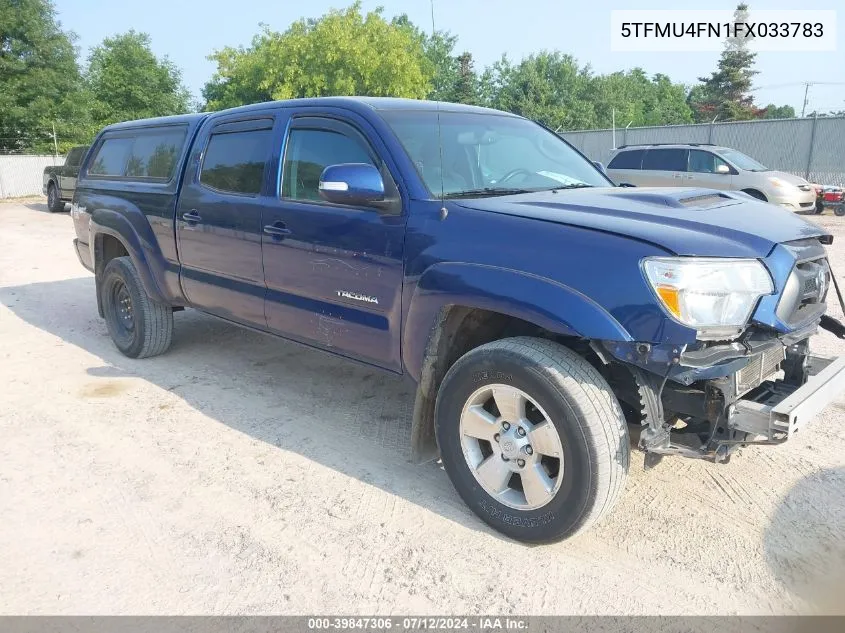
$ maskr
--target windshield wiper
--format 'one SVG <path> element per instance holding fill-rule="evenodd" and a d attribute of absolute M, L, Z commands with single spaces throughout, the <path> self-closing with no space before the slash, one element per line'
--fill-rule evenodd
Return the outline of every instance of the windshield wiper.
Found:
<path fill-rule="evenodd" d="M 573 184 L 569 184 L 556 186 L 548 190 L 554 191 L 572 189 L 587 188 L 591 188 L 595 186 L 585 183 L 577 183 Z"/>
<path fill-rule="evenodd" d="M 496 196 L 511 195 L 535 192 L 537 190 L 518 188 L 490 187 L 474 189 L 445 194 L 443 198 L 451 199 L 458 198 L 473 197 Z"/>

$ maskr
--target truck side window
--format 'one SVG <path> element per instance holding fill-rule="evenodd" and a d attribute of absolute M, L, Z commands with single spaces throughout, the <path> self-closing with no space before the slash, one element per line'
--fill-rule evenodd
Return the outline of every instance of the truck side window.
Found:
<path fill-rule="evenodd" d="M 127 161 L 133 142 L 133 138 L 106 138 L 100 146 L 88 170 L 89 175 L 100 176 L 115 176 L 119 177 L 123 176 Z"/>
<path fill-rule="evenodd" d="M 357 138 L 332 130 L 310 129 L 299 129 L 293 128 L 290 133 L 284 159 L 282 190 L 281 196 L 288 199 L 316 201 L 321 200 L 318 188 L 320 176 L 325 168 L 330 165 L 345 163 L 367 163 L 376 166 L 367 147 Z"/>
<path fill-rule="evenodd" d="M 211 134 L 205 153 L 200 174 L 200 181 L 203 185 L 221 191 L 239 194 L 256 195 L 261 192 L 265 165 L 269 156 L 272 138 L 272 129 L 251 130 Z"/>
<path fill-rule="evenodd" d="M 83 148 L 79 147 L 70 150 L 67 155 L 65 166 L 71 167 L 75 167 L 80 164 L 83 153 Z"/>
<path fill-rule="evenodd" d="M 163 131 L 138 136 L 135 140 L 127 163 L 126 176 L 132 178 L 170 179 L 175 169 L 177 159 L 181 152 L 184 143 L 186 128 L 181 127 L 173 130 Z"/>

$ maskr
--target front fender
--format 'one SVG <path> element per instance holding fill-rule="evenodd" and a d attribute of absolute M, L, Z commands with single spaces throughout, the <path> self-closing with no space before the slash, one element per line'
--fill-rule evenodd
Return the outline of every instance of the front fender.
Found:
<path fill-rule="evenodd" d="M 613 316 L 585 295 L 552 279 L 510 269 L 485 265 L 447 262 L 433 265 L 422 274 L 410 302 L 403 333 L 403 352 L 406 370 L 415 381 L 419 382 L 428 342 L 442 308 L 451 305 L 483 309 L 515 317 L 562 335 L 614 341 L 632 341 L 632 337 Z"/>
<path fill-rule="evenodd" d="M 107 235 L 114 237 L 122 243 L 140 276 L 145 292 L 155 301 L 162 303 L 172 303 L 174 299 L 167 290 L 165 275 L 167 263 L 161 252 L 154 234 L 145 216 L 138 209 L 124 209 L 119 212 L 109 208 L 100 207 L 92 211 L 89 225 L 90 237 L 89 243 L 95 265 L 95 272 L 99 275 L 102 271 L 102 253 L 97 250 L 101 248 L 102 236 Z M 126 207 L 126 202 L 122 200 L 122 206 Z"/>

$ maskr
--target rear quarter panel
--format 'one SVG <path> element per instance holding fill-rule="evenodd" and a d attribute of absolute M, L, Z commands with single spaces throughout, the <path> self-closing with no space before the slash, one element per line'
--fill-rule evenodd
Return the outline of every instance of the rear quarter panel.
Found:
<path fill-rule="evenodd" d="M 178 305 L 185 303 L 179 282 L 179 261 L 175 236 L 175 210 L 186 161 L 203 119 L 196 119 L 187 123 L 186 139 L 171 181 L 140 181 L 123 178 L 95 177 L 87 173 L 108 129 L 102 131 L 90 148 L 80 168 L 71 208 L 77 238 L 93 252 L 96 235 L 101 232 L 119 238 L 130 253 L 150 295 L 161 300 Z"/>

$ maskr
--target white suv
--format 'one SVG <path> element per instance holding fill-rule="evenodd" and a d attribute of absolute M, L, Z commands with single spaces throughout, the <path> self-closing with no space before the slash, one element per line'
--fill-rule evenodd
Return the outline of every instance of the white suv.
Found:
<path fill-rule="evenodd" d="M 651 144 L 653 145 L 624 146 L 617 149 L 607 167 L 607 173 L 616 184 L 630 184 L 638 186 L 692 186 L 716 189 L 743 191 L 754 197 L 794 210 L 813 210 L 816 203 L 816 191 L 806 180 L 788 173 L 771 170 L 735 149 L 704 144 Z"/>

